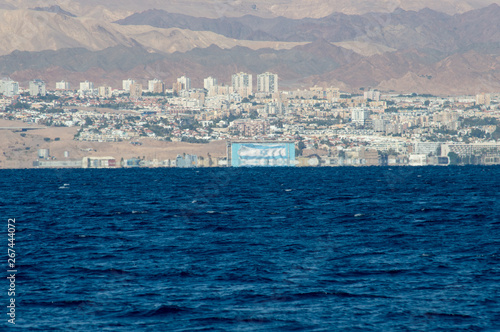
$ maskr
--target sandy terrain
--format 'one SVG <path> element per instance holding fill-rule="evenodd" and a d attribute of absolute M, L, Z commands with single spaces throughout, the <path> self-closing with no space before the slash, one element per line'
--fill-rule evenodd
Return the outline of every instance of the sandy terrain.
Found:
<path fill-rule="evenodd" d="M 68 128 L 64 127 L 52 127 L 44 129 L 30 130 L 25 132 L 0 129 L 0 168 L 33 168 L 33 161 L 38 160 L 38 149 L 50 149 L 50 155 L 56 158 L 55 160 L 74 160 L 89 156 L 103 157 L 108 156 L 113 157 L 118 161 L 134 157 L 144 158 L 150 160 L 156 159 L 160 160 L 173 159 L 179 154 L 186 153 L 206 157 L 208 152 L 213 157 L 226 157 L 226 143 L 222 141 L 217 141 L 206 144 L 194 144 L 179 142 L 165 142 L 148 139 L 141 139 L 142 146 L 133 145 L 128 142 L 107 143 L 74 141 L 73 138 L 78 129 L 77 127 Z M 36 125 L 31 125 L 16 121 L 0 120 L 0 127 L 40 127 Z M 69 158 L 64 158 L 64 151 L 69 151 Z M 44 138 L 51 138 L 48 143 Z"/>

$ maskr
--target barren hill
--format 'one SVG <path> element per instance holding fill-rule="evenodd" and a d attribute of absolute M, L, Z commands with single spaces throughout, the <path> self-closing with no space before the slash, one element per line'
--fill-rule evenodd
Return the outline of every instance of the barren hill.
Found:
<path fill-rule="evenodd" d="M 434 2 L 423 0 L 415 2 L 378 0 L 370 3 L 366 1 L 322 0 L 236 1 L 211 0 L 207 1 L 113 0 L 100 1 L 94 0 L 0 0 L 0 76 L 10 76 L 24 84 L 37 76 L 51 83 L 64 79 L 74 84 L 87 79 L 95 83 L 116 86 L 126 76 L 141 80 L 160 78 L 170 83 L 179 75 L 188 74 L 199 87 L 204 76 L 217 76 L 223 82 L 228 82 L 231 73 L 245 71 L 255 74 L 266 71 L 279 73 L 282 88 L 313 84 L 334 85 L 352 91 L 367 87 L 401 91 L 408 89 L 441 94 L 475 91 L 497 91 L 499 86 L 498 63 L 500 56 L 500 8 L 497 4 L 481 7 L 486 2 L 453 0 Z"/>
<path fill-rule="evenodd" d="M 281 16 L 300 19 L 305 17 L 320 18 L 336 12 L 348 14 L 362 14 L 374 12 L 392 12 L 399 7 L 405 10 L 419 10 L 425 8 L 430 8 L 434 10 L 451 14 L 461 13 L 487 6 L 492 3 L 500 3 L 500 0 L 442 0 L 438 1 L 428 0 L 310 0 L 277 0 L 273 1 L 261 0 L 173 0 L 166 1 L 162 0 L 144 0 L 140 1 L 132 0 L 0 0 L 0 8 L 12 9 L 19 8 L 49 7 L 57 4 L 63 9 L 79 16 L 101 16 L 106 9 L 108 15 L 115 16 L 114 20 L 125 17 L 127 13 L 141 12 L 150 9 L 159 9 L 174 13 L 181 13 L 192 16 L 217 18 L 224 17 L 235 17 L 250 14 L 263 17 L 274 17 Z"/>

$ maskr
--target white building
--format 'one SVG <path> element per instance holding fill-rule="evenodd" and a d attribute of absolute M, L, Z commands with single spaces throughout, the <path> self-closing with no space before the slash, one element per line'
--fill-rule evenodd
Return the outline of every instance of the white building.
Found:
<path fill-rule="evenodd" d="M 69 82 L 61 81 L 60 82 L 56 82 L 56 90 L 69 90 L 70 88 L 70 84 Z"/>
<path fill-rule="evenodd" d="M 260 92 L 270 93 L 274 93 L 278 92 L 278 75 L 267 72 L 266 73 L 260 74 L 257 77 L 257 91 Z"/>
<path fill-rule="evenodd" d="M 84 82 L 80 82 L 80 89 L 79 91 L 80 95 L 86 95 L 93 94 L 94 91 L 94 87 L 93 82 L 86 81 Z"/>
<path fill-rule="evenodd" d="M 191 82 L 190 78 L 186 77 L 187 76 L 183 76 L 179 78 L 177 78 L 177 84 L 178 82 L 181 86 L 180 85 L 181 90 L 190 90 L 191 88 Z"/>
<path fill-rule="evenodd" d="M 423 154 L 410 154 L 409 159 L 409 165 L 412 166 L 426 166 L 427 164 L 427 155 Z"/>
<path fill-rule="evenodd" d="M 380 101 L 380 92 L 375 90 L 371 90 L 369 91 L 365 91 L 364 94 L 364 99 L 369 99 L 373 101 Z"/>
<path fill-rule="evenodd" d="M 9 78 L 5 78 L 1 80 L 0 81 L 0 94 L 3 94 L 4 96 L 11 97 L 18 94 L 19 92 L 19 86 L 18 82 L 16 82 Z"/>
<path fill-rule="evenodd" d="M 112 88 L 108 86 L 100 86 L 98 89 L 98 96 L 104 98 L 110 98 L 112 95 Z"/>
<path fill-rule="evenodd" d="M 38 96 L 36 95 L 45 96 L 46 94 L 46 89 L 45 82 L 41 80 L 35 79 L 37 80 L 30 81 L 29 84 L 30 95 L 33 96 Z"/>
<path fill-rule="evenodd" d="M 210 91 L 210 89 L 218 85 L 217 80 L 217 79 L 212 77 L 209 77 L 204 79 L 204 89 L 207 89 L 205 90 Z"/>
<path fill-rule="evenodd" d="M 148 81 L 148 91 L 154 93 L 163 93 L 164 91 L 164 85 L 163 81 L 157 79 L 153 79 Z"/>
<path fill-rule="evenodd" d="M 490 94 L 487 94 L 484 93 L 476 95 L 476 105 L 482 105 L 489 106 L 491 102 L 491 98 Z"/>
<path fill-rule="evenodd" d="M 356 124 L 363 125 L 364 125 L 369 118 L 370 112 L 369 110 L 361 108 L 354 108 L 352 111 L 351 116 L 352 122 Z"/>
<path fill-rule="evenodd" d="M 232 83 L 233 91 L 238 93 L 243 97 L 247 97 L 252 94 L 253 90 L 253 87 L 252 76 L 253 75 L 241 72 L 240 73 L 232 75 Z"/>
<path fill-rule="evenodd" d="M 130 86 L 135 83 L 135 80 L 128 78 L 130 79 L 124 80 L 122 82 L 122 88 L 123 90 L 128 92 L 129 90 L 130 92 Z"/>

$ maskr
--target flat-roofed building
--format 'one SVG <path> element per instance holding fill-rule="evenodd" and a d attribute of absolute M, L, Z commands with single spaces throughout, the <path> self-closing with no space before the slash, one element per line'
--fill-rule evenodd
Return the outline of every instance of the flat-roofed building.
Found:
<path fill-rule="evenodd" d="M 165 89 L 165 87 L 163 81 L 157 79 L 153 79 L 148 81 L 148 91 L 154 93 L 164 93 Z"/>
<path fill-rule="evenodd" d="M 16 82 L 9 78 L 3 78 L 0 82 L 0 94 L 2 94 L 7 97 L 11 97 L 18 94 L 19 92 L 19 86 L 18 82 Z"/>
<path fill-rule="evenodd" d="M 63 80 L 64 81 L 56 82 L 56 90 L 69 90 L 70 88 L 70 83 Z"/>
<path fill-rule="evenodd" d="M 135 83 L 130 86 L 130 97 L 133 98 L 137 98 L 141 97 L 143 92 L 143 88 L 142 84 Z"/>
<path fill-rule="evenodd" d="M 110 98 L 112 95 L 112 88 L 108 86 L 102 86 L 98 88 L 98 96 L 104 98 Z"/>
<path fill-rule="evenodd" d="M 83 96 L 86 95 L 92 95 L 94 92 L 94 86 L 93 82 L 86 81 L 84 82 L 80 82 L 80 85 L 79 94 Z"/>
<path fill-rule="evenodd" d="M 268 72 L 260 74 L 257 77 L 257 92 L 274 93 L 278 92 L 278 76 L 279 75 Z"/>
<path fill-rule="evenodd" d="M 46 86 L 44 81 L 37 79 L 29 82 L 29 87 L 30 95 L 32 96 L 36 96 L 40 95 L 41 96 L 45 96 L 46 94 Z"/>
<path fill-rule="evenodd" d="M 243 97 L 247 97 L 252 94 L 253 90 L 252 76 L 253 75 L 241 72 L 240 73 L 234 74 L 232 76 L 232 83 L 233 91 L 240 94 Z"/>
<path fill-rule="evenodd" d="M 210 76 L 210 77 L 204 79 L 204 89 L 207 89 L 205 90 L 210 91 L 213 87 L 217 86 L 217 79 L 213 77 Z"/>
<path fill-rule="evenodd" d="M 191 88 L 191 79 L 183 75 L 182 77 L 178 78 L 177 79 L 177 83 L 181 84 L 180 85 L 181 90 L 190 90 Z"/>
<path fill-rule="evenodd" d="M 123 90 L 129 92 L 127 91 L 131 91 L 130 90 L 131 85 L 135 83 L 135 80 L 128 78 L 130 79 L 124 80 L 122 82 L 122 88 Z"/>

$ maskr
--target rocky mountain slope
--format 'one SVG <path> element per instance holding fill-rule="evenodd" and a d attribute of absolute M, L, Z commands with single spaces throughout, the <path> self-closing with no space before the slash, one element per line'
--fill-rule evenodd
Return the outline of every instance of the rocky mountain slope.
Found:
<path fill-rule="evenodd" d="M 496 5 L 470 10 L 485 3 L 481 1 L 440 1 L 440 8 L 425 1 L 409 2 L 397 1 L 398 7 L 417 8 L 428 5 L 447 13 L 426 8 L 415 11 L 397 8 L 393 2 L 379 0 L 379 12 L 365 12 L 364 8 L 374 6 L 359 0 L 350 3 L 362 14 L 349 14 L 348 2 L 313 0 L 309 2 L 290 0 L 271 2 L 259 1 L 173 1 L 145 0 L 141 2 L 132 1 L 26 0 L 0 0 L 0 76 L 9 76 L 25 85 L 28 80 L 38 76 L 51 84 L 62 79 L 75 83 L 86 79 L 118 87 L 122 78 L 131 77 L 144 81 L 156 77 L 171 83 L 178 76 L 185 74 L 201 85 L 203 77 L 211 75 L 229 83 L 231 73 L 245 71 L 255 74 L 266 71 L 279 73 L 282 87 L 298 87 L 313 84 L 334 85 L 353 92 L 364 88 L 446 94 L 499 91 L 500 29 L 500 6 Z M 180 13 L 188 4 L 197 6 Z M 340 9 L 346 13 L 333 12 Z"/>
<path fill-rule="evenodd" d="M 500 3 L 500 0 L 442 0 L 438 1 L 428 0 L 309 0 L 275 0 L 271 1 L 263 0 L 145 0 L 138 1 L 134 0 L 0 0 L 0 8 L 9 9 L 25 9 L 37 7 L 48 7 L 56 5 L 78 16 L 85 16 L 98 15 L 105 10 L 117 17 L 125 17 L 131 13 L 140 12 L 150 9 L 158 9 L 173 13 L 180 13 L 192 16 L 216 18 L 223 17 L 236 17 L 248 14 L 264 17 L 275 17 L 280 16 L 299 19 L 307 17 L 318 18 L 338 12 L 347 14 L 384 13 L 389 13 L 399 8 L 406 10 L 418 10 L 428 8 L 450 14 L 462 13 L 487 6 L 492 3 Z"/>

